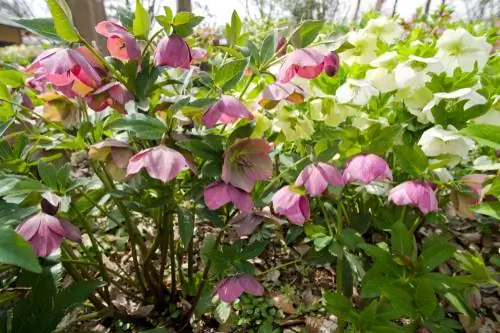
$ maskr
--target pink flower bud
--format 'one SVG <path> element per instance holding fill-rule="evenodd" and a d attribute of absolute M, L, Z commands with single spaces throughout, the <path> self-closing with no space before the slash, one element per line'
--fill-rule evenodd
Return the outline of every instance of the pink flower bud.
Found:
<path fill-rule="evenodd" d="M 281 57 L 285 55 L 287 51 L 286 49 L 287 39 L 284 37 L 282 36 L 278 39 L 275 52 L 277 57 Z"/>
<path fill-rule="evenodd" d="M 301 225 L 310 219 L 310 213 L 309 202 L 306 196 L 293 191 L 290 186 L 285 186 L 274 194 L 272 199 L 274 212 L 279 215 L 285 216 L 291 223 Z"/>
<path fill-rule="evenodd" d="M 279 70 L 278 81 L 284 83 L 288 82 L 293 79 L 296 75 L 303 78 L 309 79 L 313 79 L 319 76 L 323 71 L 327 70 L 327 75 L 334 75 L 338 67 L 338 56 L 333 52 L 326 56 L 314 49 L 307 48 L 303 49 L 298 49 L 289 54 Z"/>
<path fill-rule="evenodd" d="M 226 95 L 222 95 L 219 101 L 218 101 L 207 109 L 203 116 L 203 124 L 208 128 L 214 127 L 217 123 L 228 124 L 233 123 L 240 118 L 244 118 L 253 119 L 254 117 L 240 101 L 235 97 Z"/>
<path fill-rule="evenodd" d="M 324 65 L 324 69 L 325 73 L 329 76 L 335 76 L 339 68 L 340 64 L 340 60 L 338 55 L 337 52 L 333 51 L 328 54 L 325 58 Z"/>
<path fill-rule="evenodd" d="M 320 196 L 326 189 L 328 185 L 339 186 L 343 186 L 343 180 L 342 176 L 338 170 L 330 164 L 321 162 L 317 163 L 314 163 L 307 166 L 302 170 L 295 182 L 295 187 L 305 186 L 308 193 L 312 196 Z"/>
<path fill-rule="evenodd" d="M 361 182 L 366 185 L 374 181 L 392 180 L 392 172 L 385 160 L 374 154 L 359 154 L 350 159 L 346 164 L 343 171 L 343 178 L 345 183 L 357 182 Z"/>
<path fill-rule="evenodd" d="M 411 205 L 409 206 L 417 207 L 423 214 L 427 214 L 430 212 L 434 212 L 438 211 L 438 203 L 436 195 L 430 184 L 426 182 L 416 181 L 406 181 L 397 186 L 390 191 L 388 199 L 398 206 Z"/>
<path fill-rule="evenodd" d="M 188 45 L 180 36 L 173 35 L 162 38 L 158 44 L 154 57 L 155 66 L 159 67 L 160 66 L 178 67 L 180 68 L 189 69 L 191 62 L 192 58 L 190 50 Z"/>

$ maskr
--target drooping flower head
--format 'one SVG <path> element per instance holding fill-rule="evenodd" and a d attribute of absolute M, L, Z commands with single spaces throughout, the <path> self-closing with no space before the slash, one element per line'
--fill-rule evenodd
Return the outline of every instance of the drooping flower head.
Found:
<path fill-rule="evenodd" d="M 230 223 L 240 237 L 245 236 L 252 234 L 255 229 L 266 219 L 272 220 L 278 223 L 280 223 L 281 220 L 275 216 L 267 212 L 253 211 L 251 212 L 241 212 L 230 221 Z"/>
<path fill-rule="evenodd" d="M 486 191 L 483 185 L 486 180 L 491 177 L 491 175 L 483 174 L 473 174 L 462 177 L 463 184 L 469 188 L 472 192 L 471 194 L 463 193 L 456 191 L 451 191 L 451 199 L 457 213 L 461 218 L 475 220 L 476 218 L 475 214 L 471 209 L 471 207 L 480 203 L 483 201 Z"/>
<path fill-rule="evenodd" d="M 191 52 L 189 47 L 182 37 L 174 35 L 170 35 L 162 38 L 158 44 L 155 53 L 154 58 L 155 66 L 167 66 L 171 67 L 189 69 L 192 59 Z"/>
<path fill-rule="evenodd" d="M 373 154 L 359 154 L 350 159 L 346 164 L 343 171 L 343 179 L 345 183 L 360 182 L 366 185 L 374 181 L 392 180 L 392 172 L 385 160 L 378 156 Z"/>
<path fill-rule="evenodd" d="M 238 118 L 244 118 L 253 119 L 254 117 L 240 101 L 236 98 L 232 96 L 226 95 L 222 95 L 221 98 L 207 109 L 203 116 L 203 124 L 208 128 L 214 127 L 217 123 L 228 124 L 235 122 Z"/>
<path fill-rule="evenodd" d="M 180 172 L 188 168 L 189 164 L 185 157 L 181 153 L 162 144 L 161 145 L 141 151 L 130 158 L 127 168 L 127 176 L 138 174 L 143 167 L 151 177 L 159 180 L 165 183 L 170 181 L 176 177 Z"/>
<path fill-rule="evenodd" d="M 409 205 L 417 208 L 424 214 L 438 211 L 438 203 L 436 195 L 430 183 L 419 181 L 406 181 L 391 189 L 388 199 L 398 206 L 402 206 Z"/>
<path fill-rule="evenodd" d="M 264 292 L 263 288 L 257 280 L 253 277 L 249 275 L 236 275 L 225 279 L 218 284 L 215 289 L 215 292 L 221 300 L 227 303 L 231 303 L 239 297 L 245 292 L 252 295 L 257 296 L 262 296 Z"/>
<path fill-rule="evenodd" d="M 385 16 L 381 16 L 374 19 L 369 20 L 364 30 L 369 33 L 373 34 L 379 38 L 384 42 L 390 44 L 394 42 L 403 35 L 404 31 L 403 27 L 396 22 L 397 21 L 392 20 Z"/>
<path fill-rule="evenodd" d="M 352 104 L 362 106 L 368 104 L 371 98 L 379 94 L 378 90 L 372 86 L 370 81 L 366 80 L 360 80 L 348 78 L 344 84 L 338 88 L 335 95 L 338 102 L 342 104 Z"/>
<path fill-rule="evenodd" d="M 61 204 L 61 198 L 51 193 L 45 193 L 42 197 L 41 207 L 42 211 L 24 221 L 17 227 L 16 232 L 31 244 L 36 254 L 41 257 L 45 257 L 51 254 L 58 249 L 64 238 L 77 242 L 81 241 L 81 235 L 79 229 L 67 221 L 56 216 Z"/>
<path fill-rule="evenodd" d="M 304 100 L 305 93 L 303 89 L 299 87 L 292 83 L 284 83 L 276 82 L 264 88 L 259 104 L 263 107 L 267 109 L 272 109 L 277 106 L 280 101 L 285 100 L 295 104 L 298 103 L 302 103 Z"/>
<path fill-rule="evenodd" d="M 310 213 L 309 202 L 306 196 L 295 191 L 289 186 L 285 186 L 278 191 L 274 194 L 272 200 L 273 204 L 273 208 L 276 214 L 284 216 L 288 219 L 291 223 L 301 225 L 310 219 Z"/>
<path fill-rule="evenodd" d="M 272 161 L 268 154 L 272 149 L 272 145 L 263 139 L 246 138 L 236 140 L 234 144 L 226 150 L 224 157 L 224 161 L 221 180 L 247 192 L 251 192 L 256 180 L 263 180 L 272 177 Z"/>
<path fill-rule="evenodd" d="M 342 61 L 350 65 L 355 64 L 368 64 L 373 60 L 377 58 L 377 37 L 374 35 L 363 30 L 358 31 L 349 32 L 347 41 L 355 47 L 348 49 L 341 53 Z"/>
<path fill-rule="evenodd" d="M 340 59 L 338 53 L 335 51 L 333 51 L 326 55 L 324 62 L 324 70 L 325 74 L 331 77 L 336 75 L 340 66 Z"/>
<path fill-rule="evenodd" d="M 468 155 L 468 152 L 475 147 L 474 141 L 466 137 L 459 135 L 457 129 L 450 125 L 445 130 L 440 124 L 425 131 L 418 142 L 426 156 L 435 157 L 444 154 L 448 154 L 458 156 L 465 159 Z"/>
<path fill-rule="evenodd" d="M 320 196 L 326 189 L 328 185 L 339 186 L 343 186 L 344 182 L 342 176 L 338 170 L 334 167 L 328 163 L 318 162 L 319 163 L 314 163 L 307 166 L 302 170 L 295 182 L 295 186 L 298 187 L 305 186 L 308 193 L 312 196 Z"/>
<path fill-rule="evenodd" d="M 216 210 L 230 202 L 231 202 L 242 212 L 251 212 L 253 208 L 253 202 L 251 196 L 246 192 L 225 182 L 220 181 L 211 184 L 204 188 L 204 200 L 207 207 L 211 210 Z"/>
<path fill-rule="evenodd" d="M 331 53 L 326 56 L 315 49 L 306 48 L 304 49 L 298 49 L 289 54 L 279 70 L 278 81 L 284 83 L 291 81 L 296 76 L 297 76 L 307 79 L 313 79 L 319 76 L 323 71 L 328 70 L 327 75 L 335 74 L 338 67 L 338 56 L 336 57 Z"/>
<path fill-rule="evenodd" d="M 77 106 L 73 101 L 58 93 L 54 92 L 49 92 L 38 95 L 38 98 L 44 101 L 43 112 L 45 118 L 53 122 L 58 122 L 62 123 L 65 128 L 71 128 L 76 125 L 80 121 L 80 117 L 81 113 Z"/>
<path fill-rule="evenodd" d="M 105 85 L 94 91 L 91 95 L 87 96 L 87 101 L 89 105 L 94 111 L 99 112 L 105 110 L 108 106 L 114 109 L 120 113 L 125 114 L 126 112 L 124 105 L 133 99 L 133 97 L 128 91 L 124 85 L 118 82 L 113 82 Z"/>
<path fill-rule="evenodd" d="M 102 21 L 96 26 L 95 30 L 100 34 L 107 38 L 107 46 L 108 50 L 112 56 L 118 59 L 127 61 L 128 60 L 136 60 L 140 58 L 141 52 L 140 47 L 136 39 L 124 27 L 109 21 Z"/>
<path fill-rule="evenodd" d="M 93 145 L 89 147 L 89 159 L 105 162 L 105 167 L 109 174 L 116 180 L 124 180 L 129 160 L 133 154 L 131 148 L 128 143 L 119 140 L 109 139 Z"/>
<path fill-rule="evenodd" d="M 82 54 L 75 50 L 58 48 L 53 48 L 43 52 L 35 59 L 33 63 L 26 68 L 26 71 L 30 73 L 37 73 L 41 71 L 45 80 L 49 82 L 57 88 L 64 92 L 69 91 L 81 97 L 84 97 L 100 85 L 101 79 L 98 73 L 86 58 Z M 75 96 L 67 96 L 71 98 Z"/>

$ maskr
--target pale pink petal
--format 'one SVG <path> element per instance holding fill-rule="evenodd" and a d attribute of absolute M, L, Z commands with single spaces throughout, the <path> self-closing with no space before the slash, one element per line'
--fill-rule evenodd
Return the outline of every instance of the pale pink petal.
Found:
<path fill-rule="evenodd" d="M 241 286 L 243 288 L 246 293 L 256 296 L 262 296 L 264 293 L 264 289 L 258 281 L 253 277 L 249 275 L 240 275 L 236 277 L 236 278 Z"/>
<path fill-rule="evenodd" d="M 72 241 L 76 242 L 80 242 L 81 240 L 81 233 L 79 229 L 75 226 L 69 222 L 65 220 L 60 220 L 61 226 L 64 228 L 65 232 L 64 237 Z"/>
<path fill-rule="evenodd" d="M 222 95 L 218 101 L 208 108 L 203 117 L 203 124 L 208 128 L 214 127 L 218 122 L 220 123 L 227 124 L 235 122 L 238 118 L 244 118 L 253 119 L 253 116 L 247 109 L 239 100 L 232 96 Z"/>
<path fill-rule="evenodd" d="M 361 154 L 354 157 L 346 163 L 343 173 L 343 179 L 345 183 L 356 182 L 361 182 L 365 184 L 368 184 L 374 181 L 392 180 L 392 173 L 386 161 L 375 154 Z"/>
<path fill-rule="evenodd" d="M 224 280 L 219 283 L 216 287 L 216 292 L 219 298 L 226 303 L 230 303 L 237 299 L 244 292 L 244 288 L 240 284 L 238 280 L 234 277 L 231 277 Z"/>
<path fill-rule="evenodd" d="M 204 190 L 204 200 L 207 207 L 211 210 L 215 210 L 225 205 L 231 201 L 231 197 L 230 197 L 227 184 L 223 182 L 218 182 L 208 185 Z"/>
<path fill-rule="evenodd" d="M 313 49 L 297 49 L 288 55 L 279 72 L 278 81 L 285 83 L 290 81 L 295 75 L 308 79 L 312 79 L 320 75 L 323 70 L 325 56 Z"/>
<path fill-rule="evenodd" d="M 174 150 L 163 145 L 161 145 L 156 147 L 144 150 L 133 156 L 129 161 L 127 168 L 127 175 L 132 175 L 138 173 L 143 168 L 145 168 L 147 172 L 151 177 L 162 181 L 165 183 L 173 179 L 183 170 L 188 168 L 188 163 L 182 154 Z"/>
<path fill-rule="evenodd" d="M 251 235 L 255 229 L 263 222 L 264 218 L 262 215 L 257 214 L 254 212 L 244 213 L 242 212 L 236 216 L 231 220 L 231 224 L 232 224 L 239 237 Z"/>
<path fill-rule="evenodd" d="M 250 195 L 246 192 L 238 188 L 228 185 L 228 193 L 231 200 L 236 207 L 242 212 L 251 212 L 253 209 L 253 201 Z"/>
<path fill-rule="evenodd" d="M 162 38 L 158 44 L 155 53 L 154 58 L 155 66 L 162 66 L 177 67 L 186 69 L 190 69 L 190 64 L 192 59 L 189 47 L 185 41 L 180 37 L 175 35 L 171 35 Z"/>

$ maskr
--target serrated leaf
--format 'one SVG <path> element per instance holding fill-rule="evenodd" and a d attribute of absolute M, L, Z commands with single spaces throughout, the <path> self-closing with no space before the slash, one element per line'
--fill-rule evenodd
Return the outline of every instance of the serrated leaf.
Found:
<path fill-rule="evenodd" d="M 435 245 L 429 246 L 423 250 L 419 258 L 419 262 L 424 270 L 427 272 L 430 272 L 440 265 L 442 263 L 451 258 L 457 249 L 451 244 L 447 243 L 438 243 Z"/>
<path fill-rule="evenodd" d="M 39 273 L 43 270 L 42 269 L 34 252 L 32 246 L 13 230 L 9 227 L 3 225 L 0 229 L 0 263 L 18 266 L 32 272 Z"/>
<path fill-rule="evenodd" d="M 243 59 L 239 59 L 226 63 L 216 72 L 215 77 L 215 84 L 220 87 L 224 92 L 236 86 L 243 76 L 245 70 L 249 62 L 248 58 Z"/>
<path fill-rule="evenodd" d="M 293 46 L 297 48 L 302 48 L 306 47 L 313 42 L 321 30 L 324 24 L 324 20 L 306 20 L 291 34 L 290 40 Z"/>
<path fill-rule="evenodd" d="M 18 19 L 14 21 L 16 23 L 22 26 L 28 30 L 33 33 L 47 38 L 58 42 L 62 42 L 63 40 L 57 33 L 55 28 L 53 19 L 49 18 L 34 18 L 32 19 Z"/>
<path fill-rule="evenodd" d="M 410 256 L 413 251 L 413 236 L 402 222 L 398 221 L 391 226 L 391 248 L 393 253 L 402 257 Z"/>
<path fill-rule="evenodd" d="M 420 278 L 416 283 L 415 294 L 415 303 L 422 314 L 423 313 L 427 317 L 431 316 L 437 306 L 437 299 L 434 290 L 428 280 L 424 278 Z"/>
<path fill-rule="evenodd" d="M 260 64 L 264 64 L 272 58 L 275 53 L 277 45 L 276 34 L 272 31 L 264 40 L 262 46 L 260 50 Z"/>
<path fill-rule="evenodd" d="M 53 166 L 48 164 L 42 160 L 40 160 L 38 164 L 38 172 L 41 179 L 43 183 L 53 189 L 57 189 L 58 187 L 57 175 L 57 171 Z"/>
<path fill-rule="evenodd" d="M 6 85 L 11 87 L 16 88 L 20 87 L 24 85 L 24 78 L 21 72 L 14 70 L 0 70 L 0 82 Z"/>
<path fill-rule="evenodd" d="M 142 4 L 140 0 L 136 0 L 136 7 L 135 16 L 133 22 L 133 26 L 132 30 L 135 36 L 146 40 L 148 39 L 150 28 L 150 18 L 149 14 L 145 9 Z"/>
<path fill-rule="evenodd" d="M 343 295 L 327 292 L 325 296 L 326 306 L 327 311 L 342 319 L 348 319 L 352 317 L 352 313 L 353 309 L 352 305 L 349 299 Z"/>
<path fill-rule="evenodd" d="M 494 218 L 498 220 L 500 220 L 500 202 L 496 201 L 493 201 L 489 202 L 484 202 L 478 205 L 471 208 L 473 212 L 480 214 L 489 216 Z"/>
<path fill-rule="evenodd" d="M 121 118 L 119 118 L 111 122 L 107 125 L 106 129 L 112 129 L 131 132 L 135 136 L 139 138 L 153 140 L 157 139 L 161 139 L 166 130 L 166 126 L 157 118 L 137 113 L 139 114 L 131 114 Z"/>
<path fill-rule="evenodd" d="M 394 152 L 402 170 L 414 176 L 419 176 L 424 173 L 428 166 L 428 159 L 421 149 L 418 145 L 408 146 L 410 145 L 394 146 L 393 148 Z"/>
<path fill-rule="evenodd" d="M 72 15 L 67 4 L 65 0 L 47 0 L 53 19 L 55 29 L 59 37 L 69 42 L 74 43 L 80 41 L 80 38 L 73 24 Z"/>
<path fill-rule="evenodd" d="M 179 233 L 181 241 L 185 249 L 186 248 L 187 248 L 192 238 L 194 230 L 194 218 L 191 212 L 190 212 L 186 210 L 181 210 L 178 215 L 179 225 Z"/>
<path fill-rule="evenodd" d="M 259 256 L 264 251 L 268 244 L 268 241 L 259 241 L 251 244 L 245 247 L 242 252 L 239 259 L 242 261 L 249 260 Z"/>

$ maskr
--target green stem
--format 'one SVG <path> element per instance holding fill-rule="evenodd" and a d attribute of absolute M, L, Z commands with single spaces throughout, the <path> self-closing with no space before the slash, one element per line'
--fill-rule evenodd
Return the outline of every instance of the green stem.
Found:
<path fill-rule="evenodd" d="M 275 266 L 265 271 L 255 274 L 255 276 L 263 276 L 273 271 L 278 270 L 283 268 L 297 263 L 303 260 L 301 259 L 303 258 L 299 258 L 286 263 Z"/>
<path fill-rule="evenodd" d="M 288 167 L 284 170 L 277 176 L 268 183 L 264 189 L 262 193 L 265 194 L 279 179 L 292 169 L 301 163 L 305 160 L 309 159 L 309 156 L 307 156 L 300 159 Z"/>
<path fill-rule="evenodd" d="M 342 250 L 337 260 L 336 267 L 336 286 L 338 294 L 343 294 L 343 289 L 344 283 L 343 279 L 344 271 L 344 257 Z M 339 204 L 337 207 L 337 233 L 338 235 L 342 234 L 343 230 L 343 224 L 342 209 Z M 338 333 L 343 333 L 344 331 L 345 321 L 340 319 L 338 321 L 338 327 L 336 331 Z"/>
<path fill-rule="evenodd" d="M 252 82 L 256 76 L 253 72 L 246 84 L 244 88 L 239 97 L 240 101 L 241 100 L 248 89 Z"/>
<path fill-rule="evenodd" d="M 318 201 L 325 219 L 325 221 L 327 225 L 330 236 L 334 237 L 334 233 L 331 226 L 331 221 L 329 220 L 329 216 L 327 213 L 326 208 L 321 198 L 318 198 Z"/>
<path fill-rule="evenodd" d="M 171 291 L 172 299 L 175 300 L 176 292 L 176 253 L 174 235 L 174 230 L 173 219 L 172 214 L 166 212 L 166 229 L 168 240 L 169 254 L 170 258 L 171 286 Z"/>
<path fill-rule="evenodd" d="M 151 36 L 151 37 L 147 42 L 142 52 L 141 57 L 142 58 L 143 58 L 149 47 L 152 43 L 155 38 L 162 32 L 165 30 L 161 29 L 160 29 Z"/>

